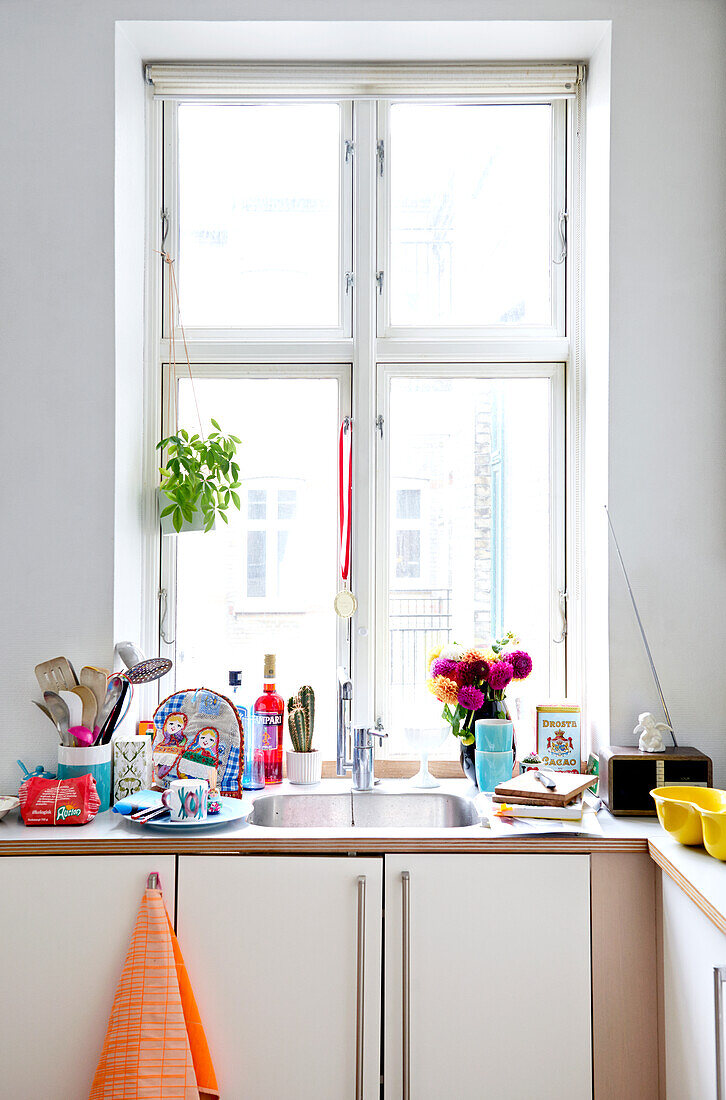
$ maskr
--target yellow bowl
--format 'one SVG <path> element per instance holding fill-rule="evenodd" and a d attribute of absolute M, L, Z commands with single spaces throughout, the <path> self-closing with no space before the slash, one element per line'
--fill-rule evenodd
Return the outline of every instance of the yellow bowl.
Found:
<path fill-rule="evenodd" d="M 710 854 L 721 860 L 726 860 L 726 791 L 692 786 L 670 786 L 653 789 L 650 793 L 655 802 L 659 820 L 664 829 L 683 845 L 692 846 L 704 845 Z"/>

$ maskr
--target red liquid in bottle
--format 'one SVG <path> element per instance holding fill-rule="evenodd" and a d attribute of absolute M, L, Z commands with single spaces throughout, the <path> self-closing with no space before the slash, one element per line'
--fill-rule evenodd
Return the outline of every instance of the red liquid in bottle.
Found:
<path fill-rule="evenodd" d="M 275 691 L 275 655 L 265 655 L 263 693 L 257 700 L 254 706 L 253 720 L 256 726 L 261 728 L 265 778 L 266 785 L 282 782 L 282 760 L 284 701 Z"/>

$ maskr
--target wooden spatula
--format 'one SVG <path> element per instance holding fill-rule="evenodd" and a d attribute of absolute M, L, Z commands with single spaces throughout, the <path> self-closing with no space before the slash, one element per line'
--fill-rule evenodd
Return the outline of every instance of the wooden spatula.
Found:
<path fill-rule="evenodd" d="M 106 697 L 107 682 L 110 675 L 109 670 L 93 666 L 85 666 L 81 669 L 80 678 L 80 683 L 90 688 L 96 698 L 97 706 L 97 710 L 100 710 Z"/>
<path fill-rule="evenodd" d="M 80 724 L 90 730 L 94 729 L 95 722 L 98 709 L 98 705 L 95 694 L 89 686 L 81 684 L 71 689 L 73 693 L 80 698 L 82 705 L 81 722 Z"/>

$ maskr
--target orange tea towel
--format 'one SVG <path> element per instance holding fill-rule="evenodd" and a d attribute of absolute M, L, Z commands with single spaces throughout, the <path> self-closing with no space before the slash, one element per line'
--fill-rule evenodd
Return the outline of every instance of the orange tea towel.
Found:
<path fill-rule="evenodd" d="M 146 888 L 112 1009 L 104 1044 L 88 1100 L 212 1100 L 219 1097 L 216 1078 L 202 1024 L 178 943 L 169 919 L 160 890 Z"/>

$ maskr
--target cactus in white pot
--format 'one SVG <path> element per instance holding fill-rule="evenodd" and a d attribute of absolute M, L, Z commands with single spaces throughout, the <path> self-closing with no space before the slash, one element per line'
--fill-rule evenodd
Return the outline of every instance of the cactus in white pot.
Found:
<path fill-rule="evenodd" d="M 312 748 L 315 708 L 315 698 L 313 688 L 305 684 L 296 694 L 288 699 L 288 728 L 293 749 L 286 752 L 287 768 L 287 778 L 291 783 L 302 784 L 318 783 L 321 778 L 321 758 L 319 750 Z"/>

